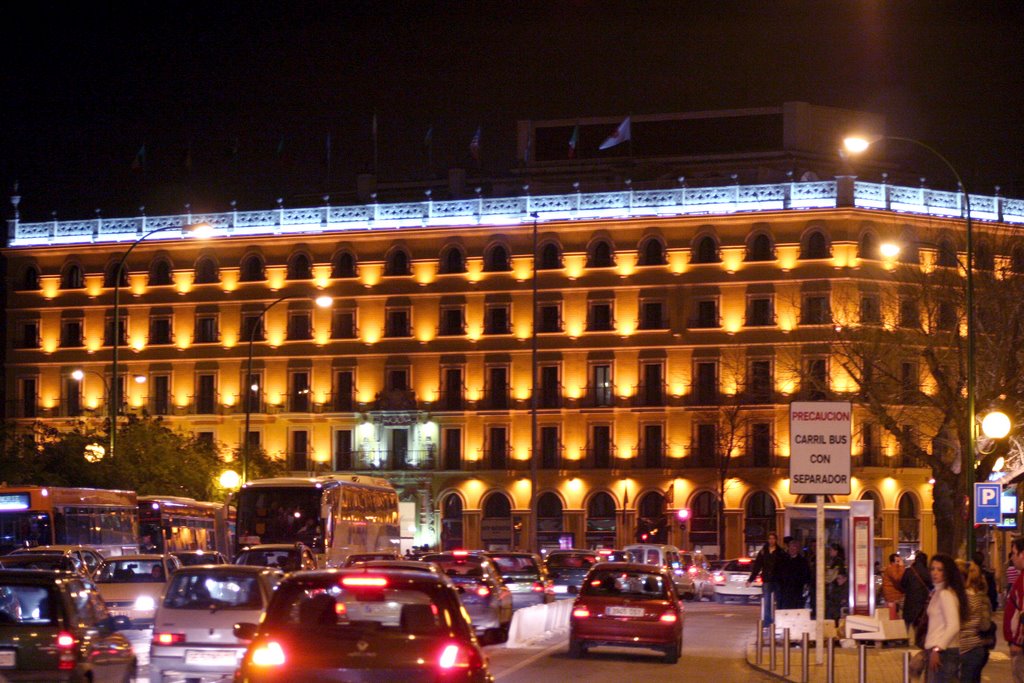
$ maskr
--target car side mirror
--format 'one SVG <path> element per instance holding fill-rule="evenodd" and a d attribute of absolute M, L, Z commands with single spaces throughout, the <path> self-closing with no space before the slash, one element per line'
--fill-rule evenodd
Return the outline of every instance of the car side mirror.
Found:
<path fill-rule="evenodd" d="M 574 595 L 578 594 L 580 588 L 574 585 L 570 585 L 568 588 L 568 593 Z"/>
<path fill-rule="evenodd" d="M 257 624 L 246 622 L 234 624 L 233 631 L 234 636 L 239 639 L 248 641 L 253 639 L 255 637 L 257 630 Z"/>
<path fill-rule="evenodd" d="M 127 616 L 121 615 L 112 615 L 106 620 L 108 628 L 113 631 L 127 630 L 131 628 L 131 621 Z"/>

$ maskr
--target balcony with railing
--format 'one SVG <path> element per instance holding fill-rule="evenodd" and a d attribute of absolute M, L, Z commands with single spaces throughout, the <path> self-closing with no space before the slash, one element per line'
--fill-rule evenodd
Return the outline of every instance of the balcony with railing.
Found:
<path fill-rule="evenodd" d="M 553 385 L 541 386 L 540 391 L 537 395 L 537 409 L 558 409 L 563 407 L 564 403 L 563 392 L 563 388 L 561 384 Z"/>
<path fill-rule="evenodd" d="M 788 466 L 788 460 L 781 457 L 778 453 L 773 450 L 769 450 L 751 451 L 749 450 L 731 458 L 728 466 L 736 468 L 778 468 Z"/>
<path fill-rule="evenodd" d="M 440 390 L 435 393 L 435 399 L 432 403 L 432 410 L 437 411 L 461 411 L 465 410 L 467 402 L 465 396 L 465 390 L 463 388 L 457 391 L 442 391 Z"/>
<path fill-rule="evenodd" d="M 381 451 L 373 453 L 352 453 L 353 469 L 360 471 L 433 471 L 436 467 L 436 454 L 434 449 L 421 449 L 417 450 L 397 450 Z"/>
<path fill-rule="evenodd" d="M 634 393 L 631 398 L 633 407 L 662 407 L 667 405 L 667 387 L 662 383 L 655 384 L 640 384 L 634 387 Z"/>
<path fill-rule="evenodd" d="M 494 446 L 486 445 L 479 453 L 479 458 L 464 461 L 464 468 L 471 470 L 498 470 L 529 469 L 529 460 L 518 460 L 514 458 L 511 446 Z"/>
<path fill-rule="evenodd" d="M 184 411 L 186 414 L 205 415 L 211 415 L 224 414 L 224 407 L 220 399 L 220 394 L 217 392 L 202 393 L 187 397 L 189 401 Z"/>
<path fill-rule="evenodd" d="M 617 388 L 613 383 L 606 386 L 597 386 L 591 385 L 587 387 L 585 393 L 577 400 L 579 408 L 611 408 L 616 406 L 618 402 L 617 397 Z"/>
<path fill-rule="evenodd" d="M 374 402 L 374 409 L 381 411 L 411 411 L 418 410 L 418 402 L 414 391 L 410 389 L 400 388 L 392 388 L 377 393 Z"/>
<path fill-rule="evenodd" d="M 614 443 L 594 445 L 588 444 L 582 453 L 581 466 L 584 469 L 607 469 L 612 468 L 618 457 L 617 447 Z"/>
<path fill-rule="evenodd" d="M 489 389 L 485 389 L 484 393 L 477 402 L 476 406 L 478 410 L 508 410 L 512 408 L 513 402 L 511 391 L 507 389 L 503 390 Z"/>
<path fill-rule="evenodd" d="M 668 456 L 668 444 L 664 441 L 656 441 L 648 442 L 640 441 L 636 447 L 636 453 L 634 467 L 645 469 L 661 469 L 669 467 Z"/>
<path fill-rule="evenodd" d="M 323 407 L 324 412 L 352 412 L 356 410 L 358 406 L 356 395 L 353 390 L 348 392 L 333 392 L 329 394 L 326 402 Z"/>

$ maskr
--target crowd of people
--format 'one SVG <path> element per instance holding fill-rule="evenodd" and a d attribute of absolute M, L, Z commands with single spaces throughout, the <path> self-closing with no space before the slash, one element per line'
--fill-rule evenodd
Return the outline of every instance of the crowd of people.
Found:
<path fill-rule="evenodd" d="M 891 554 L 882 573 L 882 595 L 892 618 L 902 618 L 908 630 L 909 640 L 919 648 L 912 661 L 912 671 L 930 683 L 980 683 L 983 670 L 997 641 L 997 626 L 992 615 L 1000 607 L 1000 596 L 994 572 L 985 566 L 983 553 L 977 552 L 968 562 L 940 553 L 930 558 L 923 552 L 917 552 L 910 566 L 896 553 Z M 773 532 L 755 559 L 748 583 L 760 576 L 763 584 L 763 622 L 766 627 L 773 623 L 775 609 L 800 609 L 808 606 L 815 610 L 814 547 L 803 553 L 798 540 L 787 537 L 780 546 Z M 1024 537 L 1011 542 L 1002 627 L 1003 638 L 1009 646 L 1013 683 L 1024 683 Z M 829 544 L 825 570 L 826 590 L 825 617 L 839 622 L 849 602 L 848 573 L 842 546 Z"/>

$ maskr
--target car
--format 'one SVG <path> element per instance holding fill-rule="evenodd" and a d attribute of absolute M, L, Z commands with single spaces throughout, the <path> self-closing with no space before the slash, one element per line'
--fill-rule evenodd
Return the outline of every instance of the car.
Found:
<path fill-rule="evenodd" d="M 317 682 L 324 681 L 400 681 L 411 683 L 458 681 L 469 683 L 494 683 L 484 654 L 452 583 L 432 573 L 359 566 L 353 568 L 295 572 L 286 576 L 277 589 L 261 622 L 240 622 L 234 629 L 237 638 L 252 640 L 234 679 L 238 683 Z"/>
<path fill-rule="evenodd" d="M 250 546 L 242 549 L 235 559 L 234 564 L 241 565 L 262 566 L 280 569 L 286 572 L 300 570 L 310 570 L 318 568 L 316 558 L 312 551 L 304 543 L 299 542 L 292 544 L 263 544 Z"/>
<path fill-rule="evenodd" d="M 477 633 L 491 642 L 504 642 L 507 638 L 513 612 L 512 595 L 495 564 L 485 553 L 456 550 L 446 553 L 436 553 L 423 556 L 422 561 L 436 563 L 454 585 Z"/>
<path fill-rule="evenodd" d="M 233 631 L 235 622 L 257 622 L 268 605 L 276 587 L 284 575 L 281 571 L 263 567 L 220 564 L 185 567 L 174 574 L 156 611 L 150 654 L 150 680 L 159 683 L 172 677 L 198 678 L 202 676 L 223 676 L 234 673 L 249 643 L 236 638 Z"/>
<path fill-rule="evenodd" d="M 624 550 L 604 549 L 598 549 L 597 552 L 600 561 L 605 562 L 634 562 L 635 558 L 632 552 Z"/>
<path fill-rule="evenodd" d="M 414 560 L 369 560 L 358 564 L 357 566 L 366 568 L 389 569 L 425 572 L 441 577 L 448 581 L 447 575 L 436 563 Z"/>
<path fill-rule="evenodd" d="M 113 615 L 128 617 L 133 628 L 146 628 L 152 626 L 157 604 L 171 574 L 181 566 L 178 560 L 170 554 L 141 554 L 120 556 L 106 561 L 97 572 L 95 579 L 99 592 Z"/>
<path fill-rule="evenodd" d="M 750 576 L 753 560 L 747 556 L 725 561 L 721 568 L 711 573 L 715 589 L 715 601 L 721 603 L 731 600 L 736 600 L 744 602 L 752 600 L 759 600 L 762 593 L 762 580 L 759 575 L 749 586 L 747 582 Z"/>
<path fill-rule="evenodd" d="M 121 683 L 134 679 L 137 663 L 131 644 L 120 631 L 128 626 L 127 618 L 110 616 L 103 601 L 91 583 L 77 576 L 41 570 L 0 569 L 0 681 L 91 681 L 95 683 Z"/>
<path fill-rule="evenodd" d="M 349 567 L 355 564 L 369 561 L 380 560 L 397 560 L 401 559 L 397 553 L 391 552 L 371 552 L 369 553 L 352 553 L 347 556 L 343 564 L 344 567 Z"/>
<path fill-rule="evenodd" d="M 563 599 L 572 597 L 579 589 L 585 576 L 592 566 L 598 562 L 598 556 L 596 551 L 578 549 L 574 550 L 552 550 L 545 559 L 545 565 L 553 584 L 553 592 L 556 598 Z"/>
<path fill-rule="evenodd" d="M 682 654 L 684 610 L 676 589 L 673 573 L 665 566 L 634 563 L 599 563 L 590 570 L 572 607 L 570 619 L 569 656 L 576 658 L 584 656 L 590 648 L 602 646 L 637 647 L 655 649 L 662 652 L 667 663 L 676 663 Z"/>
<path fill-rule="evenodd" d="M 512 595 L 513 608 L 518 609 L 526 606 L 554 602 L 554 585 L 540 556 L 530 552 L 501 552 L 493 551 L 486 554 L 496 565 Z"/>
<path fill-rule="evenodd" d="M 29 548 L 22 548 L 15 550 L 11 554 L 31 553 L 36 554 L 58 554 L 70 557 L 81 562 L 90 576 L 94 575 L 96 571 L 104 561 L 104 556 L 94 547 L 82 545 L 68 544 L 66 545 L 56 545 L 36 546 Z"/>
<path fill-rule="evenodd" d="M 170 554 L 177 558 L 183 567 L 200 565 L 223 564 L 229 564 L 228 560 L 223 554 L 218 551 L 204 550 L 193 550 L 189 551 L 172 551 Z"/>
<path fill-rule="evenodd" d="M 693 599 L 701 600 L 705 598 L 714 600 L 715 591 L 713 579 L 708 567 L 708 563 L 700 551 L 680 551 L 681 566 L 693 583 L 694 587 Z"/>
<path fill-rule="evenodd" d="M 48 554 L 18 553 L 0 557 L 0 568 L 13 569 L 37 569 L 55 571 L 79 576 L 86 579 L 90 578 L 85 566 L 75 556 L 52 553 Z"/>
<path fill-rule="evenodd" d="M 696 597 L 697 592 L 694 580 L 684 569 L 680 550 L 675 546 L 663 544 L 632 544 L 624 548 L 633 553 L 637 563 L 664 567 L 671 572 L 678 592 L 685 599 L 691 600 Z"/>

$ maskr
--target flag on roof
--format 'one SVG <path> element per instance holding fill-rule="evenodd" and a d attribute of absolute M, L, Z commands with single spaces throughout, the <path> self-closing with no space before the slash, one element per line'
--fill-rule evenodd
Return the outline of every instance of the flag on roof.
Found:
<path fill-rule="evenodd" d="M 579 127 L 578 125 L 574 127 L 571 137 L 568 142 L 568 158 L 571 159 L 575 158 L 577 150 L 579 138 Z"/>
<path fill-rule="evenodd" d="M 144 143 L 139 148 L 130 168 L 134 171 L 144 171 L 146 162 L 146 148 Z"/>
<path fill-rule="evenodd" d="M 599 147 L 601 151 L 618 145 L 624 142 L 631 140 L 631 117 L 627 116 L 619 125 L 613 134 L 606 139 Z"/>
<path fill-rule="evenodd" d="M 433 130 L 433 126 L 431 124 L 427 130 L 425 135 L 424 142 L 424 147 L 431 147 L 432 143 Z"/>
<path fill-rule="evenodd" d="M 481 127 L 479 125 L 470 143 L 469 147 L 472 157 L 479 162 L 480 158 Z"/>

